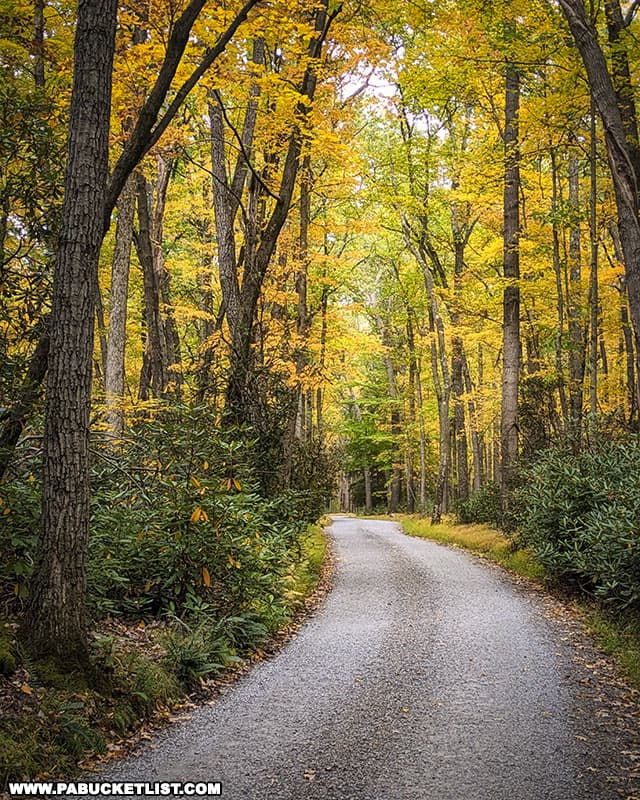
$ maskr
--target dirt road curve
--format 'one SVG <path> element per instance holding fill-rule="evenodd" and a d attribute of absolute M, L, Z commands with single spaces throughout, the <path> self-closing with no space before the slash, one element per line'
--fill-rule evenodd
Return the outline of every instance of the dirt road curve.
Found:
<path fill-rule="evenodd" d="M 460 552 L 402 535 L 395 523 L 336 517 L 330 530 L 338 563 L 334 587 L 321 610 L 277 657 L 258 666 L 213 705 L 197 711 L 191 720 L 165 731 L 141 757 L 111 767 L 102 778 L 144 781 L 221 781 L 225 800 L 321 800 L 608 800 L 635 796 L 616 774 L 618 754 L 630 746 L 613 718 L 593 698 L 599 691 L 586 691 L 583 670 L 573 659 L 575 644 L 568 642 L 561 626 L 549 620 L 537 596 L 516 585 L 500 571 Z"/>

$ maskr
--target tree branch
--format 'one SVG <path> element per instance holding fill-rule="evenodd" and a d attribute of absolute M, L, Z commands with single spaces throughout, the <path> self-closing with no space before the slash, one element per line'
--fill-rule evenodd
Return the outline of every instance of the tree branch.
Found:
<path fill-rule="evenodd" d="M 108 231 L 112 211 L 128 177 L 143 157 L 157 142 L 168 127 L 186 98 L 215 60 L 220 56 L 239 27 L 247 18 L 249 11 L 262 0 L 248 0 L 215 44 L 206 50 L 201 62 L 177 91 L 173 99 L 158 122 L 158 116 L 169 91 L 188 41 L 192 27 L 207 0 L 191 0 L 172 31 L 167 47 L 166 56 L 157 79 L 140 113 L 134 129 L 115 166 L 106 191 L 103 225 L 104 232 Z"/>

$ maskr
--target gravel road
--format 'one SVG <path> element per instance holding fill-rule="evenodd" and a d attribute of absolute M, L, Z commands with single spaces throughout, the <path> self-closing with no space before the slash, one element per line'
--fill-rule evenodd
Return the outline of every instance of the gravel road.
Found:
<path fill-rule="evenodd" d="M 495 568 L 465 553 L 403 535 L 396 523 L 335 516 L 330 531 L 337 563 L 334 587 L 320 610 L 273 660 L 259 664 L 215 702 L 196 711 L 191 719 L 165 730 L 141 756 L 109 767 L 99 779 L 139 781 L 221 781 L 225 800 L 321 800 L 611 800 L 629 795 L 607 779 L 607 764 L 624 745 L 615 726 L 598 725 L 596 741 L 584 734 L 600 714 L 593 693 L 585 692 L 583 672 L 572 657 L 573 648 L 559 623 L 550 620 L 540 599 Z"/>

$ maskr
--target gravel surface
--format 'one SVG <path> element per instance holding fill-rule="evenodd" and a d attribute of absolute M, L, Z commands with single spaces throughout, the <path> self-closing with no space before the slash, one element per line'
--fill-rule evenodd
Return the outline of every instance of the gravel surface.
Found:
<path fill-rule="evenodd" d="M 333 588 L 321 610 L 273 660 L 259 664 L 213 704 L 197 710 L 190 720 L 167 729 L 138 757 L 111 766 L 100 774 L 100 780 L 157 781 L 221 781 L 224 799 L 339 800 L 606 800 L 635 796 L 607 773 L 630 745 L 619 728 L 602 718 L 597 691 L 586 690 L 585 666 L 574 659 L 576 643 L 535 593 L 523 588 L 498 569 L 460 551 L 403 535 L 396 523 L 335 516 L 330 532 L 338 565 Z"/>

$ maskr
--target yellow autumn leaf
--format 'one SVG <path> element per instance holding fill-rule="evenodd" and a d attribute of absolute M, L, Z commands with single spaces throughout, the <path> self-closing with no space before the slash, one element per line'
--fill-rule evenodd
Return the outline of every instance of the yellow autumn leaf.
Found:
<path fill-rule="evenodd" d="M 145 584 L 144 591 L 145 593 L 149 591 L 151 587 L 151 583 L 150 580 L 147 580 Z"/>
<path fill-rule="evenodd" d="M 233 480 L 233 484 L 237 491 L 241 491 L 241 485 L 239 481 L 238 480 L 234 478 Z"/>
<path fill-rule="evenodd" d="M 200 483 L 195 476 L 191 476 L 190 479 L 191 484 L 196 488 L 200 488 Z"/>
<path fill-rule="evenodd" d="M 210 587 L 211 583 L 211 579 L 210 574 L 207 568 L 203 566 L 202 571 L 202 577 L 203 585 L 208 588 Z"/>
<path fill-rule="evenodd" d="M 192 523 L 196 523 L 201 519 L 203 511 L 200 507 L 196 507 L 191 515 L 190 520 Z"/>
<path fill-rule="evenodd" d="M 33 693 L 33 691 L 31 687 L 27 684 L 22 684 L 19 690 L 25 694 L 30 695 L 34 694 Z"/>

